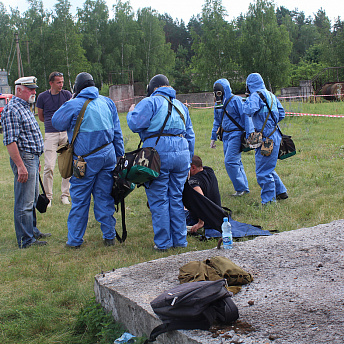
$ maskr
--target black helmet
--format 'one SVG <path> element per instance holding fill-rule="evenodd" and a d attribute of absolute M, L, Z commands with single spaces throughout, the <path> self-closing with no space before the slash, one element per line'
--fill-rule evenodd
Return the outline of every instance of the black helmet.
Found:
<path fill-rule="evenodd" d="M 162 74 L 157 74 L 159 75 L 155 75 L 150 81 L 147 87 L 147 97 L 151 95 L 154 91 L 154 89 L 163 86 L 169 86 L 169 82 L 168 78 L 164 75 Z"/>
<path fill-rule="evenodd" d="M 95 86 L 95 84 L 92 75 L 86 72 L 81 72 L 83 73 L 79 73 L 76 78 L 75 81 L 73 92 L 75 93 L 75 95 L 79 94 L 81 90 L 87 87 L 91 86 Z"/>

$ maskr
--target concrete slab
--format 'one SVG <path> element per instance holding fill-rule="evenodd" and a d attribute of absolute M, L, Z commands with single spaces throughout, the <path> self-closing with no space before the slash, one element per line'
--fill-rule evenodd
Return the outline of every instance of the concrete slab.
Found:
<path fill-rule="evenodd" d="M 114 318 L 124 324 L 131 333 L 138 336 L 148 335 L 153 328 L 161 323 L 150 307 L 150 301 L 164 291 L 179 284 L 178 279 L 179 267 L 193 260 L 199 261 L 214 256 L 221 255 L 227 257 L 254 276 L 254 281 L 245 287 L 232 298 L 239 309 L 240 317 L 235 327 L 215 328 L 212 332 L 199 330 L 189 331 L 175 331 L 159 336 L 156 342 L 165 344 L 202 343 L 216 344 L 225 343 L 308 343 L 323 343 L 342 344 L 344 336 L 343 316 L 344 304 L 344 257 L 343 253 L 344 243 L 344 219 L 332 223 L 281 233 L 268 237 L 259 237 L 253 240 L 235 243 L 233 250 L 214 249 L 203 251 L 194 251 L 183 254 L 171 256 L 108 272 L 96 276 L 94 286 L 97 302 L 113 314 Z"/>

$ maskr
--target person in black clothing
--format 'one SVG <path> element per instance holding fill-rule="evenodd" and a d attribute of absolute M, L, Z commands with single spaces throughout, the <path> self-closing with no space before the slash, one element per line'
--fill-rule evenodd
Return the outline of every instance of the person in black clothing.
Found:
<path fill-rule="evenodd" d="M 200 157 L 195 154 L 192 159 L 190 173 L 190 177 L 188 181 L 190 186 L 196 191 L 205 196 L 215 203 L 221 207 L 221 198 L 218 186 L 218 182 L 213 169 L 207 166 L 203 166 L 202 161 Z M 222 236 L 220 232 L 212 228 L 205 223 L 200 219 L 199 219 L 186 209 L 186 220 L 187 226 L 192 226 L 189 232 L 196 233 L 200 228 L 204 227 L 205 231 L 205 238 L 218 237 Z"/>

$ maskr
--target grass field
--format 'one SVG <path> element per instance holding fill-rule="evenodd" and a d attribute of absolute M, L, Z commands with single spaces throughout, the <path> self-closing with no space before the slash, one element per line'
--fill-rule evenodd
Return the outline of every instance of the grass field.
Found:
<path fill-rule="evenodd" d="M 61 178 L 56 167 L 54 182 L 54 198 L 52 207 L 44 214 L 38 214 L 38 228 L 43 232 L 52 232 L 48 246 L 19 250 L 16 243 L 13 221 L 13 176 L 6 147 L 0 144 L 0 210 L 0 264 L 1 268 L 0 285 L 1 290 L 0 329 L 0 340 L 2 344 L 57 343 L 97 343 L 88 339 L 81 333 L 75 333 L 74 328 L 81 308 L 88 304 L 94 295 L 93 288 L 94 276 L 98 273 L 174 254 L 214 247 L 214 242 L 202 242 L 190 237 L 188 247 L 162 252 L 153 251 L 153 234 L 150 213 L 147 207 L 144 189 L 138 188 L 126 199 L 126 212 L 128 239 L 123 245 L 118 243 L 113 247 L 104 247 L 99 224 L 95 221 L 92 206 L 84 243 L 80 250 L 70 250 L 65 247 L 67 232 L 66 222 L 70 207 L 59 204 Z M 241 198 L 230 198 L 234 190 L 224 168 L 222 144 L 218 142 L 215 150 L 209 148 L 213 117 L 212 110 L 199 110 L 191 109 L 190 113 L 196 135 L 196 154 L 201 156 L 205 165 L 213 167 L 218 178 L 223 204 L 233 211 L 232 218 L 238 221 L 261 225 L 263 229 L 285 231 L 327 223 L 344 217 L 344 179 L 343 168 L 344 146 L 343 140 L 344 118 L 304 117 L 287 117 L 281 124 L 281 131 L 292 136 L 297 147 L 297 156 L 278 162 L 276 170 L 288 189 L 289 199 L 263 209 L 257 205 L 260 201 L 260 189 L 256 182 L 253 152 L 243 153 L 243 162 L 249 182 L 251 193 Z M 322 104 L 302 104 L 302 112 L 326 114 L 344 114 L 344 103 L 326 103 Z M 120 114 L 126 151 L 135 149 L 139 141 L 138 136 L 130 132 L 126 124 L 125 114 Z M 118 225 L 120 231 L 120 215 L 116 214 Z M 42 166 L 45 160 L 41 157 Z"/>

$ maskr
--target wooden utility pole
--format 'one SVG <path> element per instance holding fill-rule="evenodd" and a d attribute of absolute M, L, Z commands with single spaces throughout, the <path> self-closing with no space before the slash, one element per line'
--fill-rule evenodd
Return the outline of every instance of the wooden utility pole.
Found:
<path fill-rule="evenodd" d="M 29 41 L 26 41 L 27 51 L 27 57 L 29 69 L 29 73 L 31 76 L 31 70 L 30 61 L 29 46 Z"/>
<path fill-rule="evenodd" d="M 17 54 L 18 73 L 18 78 L 19 78 L 25 75 L 24 74 L 22 62 L 20 50 L 19 44 L 19 40 L 18 33 L 15 33 L 15 38 Z"/>

